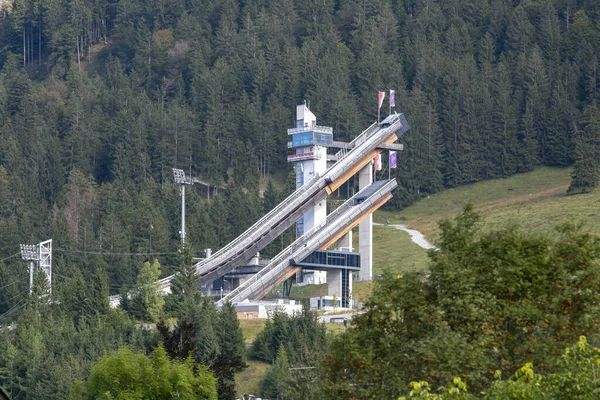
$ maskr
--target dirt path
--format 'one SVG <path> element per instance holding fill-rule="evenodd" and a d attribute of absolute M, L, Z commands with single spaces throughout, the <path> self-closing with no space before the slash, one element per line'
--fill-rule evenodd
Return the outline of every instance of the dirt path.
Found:
<path fill-rule="evenodd" d="M 536 192 L 525 195 L 517 196 L 495 201 L 486 203 L 478 204 L 476 209 L 485 210 L 490 210 L 498 207 L 527 202 L 529 201 L 561 196 L 564 196 L 569 185 L 570 184 L 565 184 L 544 191 Z"/>

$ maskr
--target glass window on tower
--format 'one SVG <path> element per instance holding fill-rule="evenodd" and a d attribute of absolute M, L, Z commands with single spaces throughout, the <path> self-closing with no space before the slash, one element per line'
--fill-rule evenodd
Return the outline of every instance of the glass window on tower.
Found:
<path fill-rule="evenodd" d="M 332 134 L 316 133 L 315 134 L 315 144 L 327 146 L 332 144 L 333 140 L 332 139 Z"/>
<path fill-rule="evenodd" d="M 313 144 L 313 132 L 304 132 L 306 133 L 294 134 L 292 138 L 292 143 L 293 147 L 295 147 L 308 146 Z"/>

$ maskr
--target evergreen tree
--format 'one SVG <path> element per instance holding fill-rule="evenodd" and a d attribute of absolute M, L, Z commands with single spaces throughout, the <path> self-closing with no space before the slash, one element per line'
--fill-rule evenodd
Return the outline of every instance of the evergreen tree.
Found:
<path fill-rule="evenodd" d="M 595 105 L 587 108 L 584 114 L 586 119 L 585 124 L 582 129 L 576 132 L 575 139 L 575 163 L 572 175 L 571 183 L 568 189 L 568 193 L 587 193 L 596 188 L 600 180 L 600 113 Z"/>
<path fill-rule="evenodd" d="M 156 258 L 153 263 L 145 262 L 139 274 L 136 284 L 137 288 L 133 295 L 132 302 L 133 315 L 145 321 L 158 321 L 161 316 L 164 304 L 164 300 L 162 296 L 159 280 L 161 274 L 160 265 Z"/>
<path fill-rule="evenodd" d="M 260 392 L 265 398 L 280 399 L 288 399 L 286 391 L 290 379 L 288 358 L 284 347 L 281 345 L 278 350 L 276 359 L 271 367 L 267 371 L 261 383 Z"/>
<path fill-rule="evenodd" d="M 92 278 L 90 295 L 90 304 L 93 311 L 100 315 L 108 313 L 110 305 L 109 304 L 109 295 L 108 278 L 105 270 L 101 268 L 97 268 Z"/>
<path fill-rule="evenodd" d="M 192 264 L 192 253 L 189 245 L 180 251 L 179 262 L 180 266 L 173 279 L 171 285 L 171 292 L 166 298 L 165 303 L 165 310 L 169 313 L 177 318 L 177 324 L 172 330 L 166 321 L 162 320 L 156 325 L 162 337 L 165 348 L 171 357 L 182 359 L 194 355 L 195 347 L 195 337 L 197 329 L 197 322 L 199 317 L 201 300 L 201 294 L 198 290 L 194 274 L 195 270 Z"/>
<path fill-rule="evenodd" d="M 214 365 L 214 371 L 218 381 L 218 389 L 219 399 L 226 400 L 236 397 L 235 384 L 235 374 L 240 372 L 248 367 L 244 360 L 246 348 L 243 335 L 238 321 L 236 309 L 231 303 L 227 302 L 221 309 L 219 313 L 218 325 L 218 336 L 220 349 L 220 353 Z"/>

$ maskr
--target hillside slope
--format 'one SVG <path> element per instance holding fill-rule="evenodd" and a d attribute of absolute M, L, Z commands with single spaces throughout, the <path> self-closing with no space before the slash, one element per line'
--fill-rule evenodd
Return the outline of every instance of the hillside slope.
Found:
<path fill-rule="evenodd" d="M 517 223 L 526 229 L 545 230 L 565 221 L 583 221 L 586 229 L 600 232 L 600 212 L 596 211 L 600 205 L 600 189 L 585 195 L 566 196 L 566 190 L 570 181 L 571 169 L 542 167 L 528 173 L 519 174 L 509 178 L 486 181 L 444 191 L 420 201 L 398 212 L 382 211 L 376 212 L 374 219 L 376 223 L 383 224 L 374 226 L 373 271 L 375 276 L 387 270 L 393 273 L 403 273 L 426 270 L 428 262 L 427 251 L 413 242 L 409 234 L 393 227 L 383 225 L 387 217 L 389 224 L 401 224 L 424 233 L 427 238 L 434 241 L 438 222 L 444 218 L 451 218 L 458 214 L 467 202 L 473 202 L 477 211 L 485 217 L 485 223 L 490 226 Z M 327 290 L 326 285 L 311 287 L 294 288 L 292 298 L 304 298 L 326 294 Z M 355 282 L 353 289 L 354 297 L 361 301 L 367 297 L 371 289 L 370 282 Z M 354 234 L 354 247 L 358 248 L 358 235 Z"/>
<path fill-rule="evenodd" d="M 487 224 L 494 225 L 515 222 L 527 229 L 540 230 L 550 229 L 560 222 L 581 220 L 585 222 L 585 228 L 594 231 L 600 231 L 600 215 L 596 210 L 600 202 L 600 191 L 596 190 L 590 194 L 567 196 L 566 191 L 569 185 L 571 169 L 541 167 L 531 172 L 517 175 L 506 179 L 491 180 L 444 191 L 420 201 L 398 212 L 383 211 L 376 214 L 375 220 L 382 223 L 387 217 L 389 222 L 405 224 L 424 233 L 430 239 L 434 239 L 438 220 L 456 215 L 468 201 L 473 202 L 476 208 L 485 218 Z"/>

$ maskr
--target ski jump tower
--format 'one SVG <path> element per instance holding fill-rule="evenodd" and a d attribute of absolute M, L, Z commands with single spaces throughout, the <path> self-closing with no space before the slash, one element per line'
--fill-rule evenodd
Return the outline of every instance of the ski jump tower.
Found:
<path fill-rule="evenodd" d="M 288 156 L 288 162 L 295 163 L 296 183 L 296 190 L 315 177 L 323 174 L 327 169 L 327 147 L 333 143 L 333 128 L 316 125 L 316 117 L 310 110 L 306 103 L 297 106 L 296 115 L 296 127 L 287 130 L 292 139 L 288 146 L 295 150 L 295 154 Z M 325 221 L 327 214 L 326 199 L 322 199 L 311 208 L 296 223 L 296 238 L 300 237 L 307 231 Z M 298 278 L 299 283 L 321 284 L 326 282 L 326 271 L 300 271 Z"/>
<path fill-rule="evenodd" d="M 294 163 L 297 189 L 301 187 L 316 176 L 324 174 L 328 166 L 327 147 L 339 148 L 340 144 L 333 141 L 333 128 L 317 125 L 315 116 L 305 103 L 297 106 L 296 117 L 296 127 L 287 130 L 292 139 L 287 145 L 294 150 L 294 154 L 288 156 L 288 162 Z M 359 274 L 360 280 L 372 280 L 372 218 L 369 214 L 359 225 L 360 270 Z M 351 286 L 351 278 L 344 275 L 349 271 L 343 273 L 339 270 L 332 269 L 327 272 L 306 270 L 300 273 L 299 280 L 308 283 L 319 284 L 328 281 L 330 295 L 339 292 L 335 289 L 343 279 Z M 327 215 L 326 200 L 324 199 L 317 203 L 296 222 L 296 234 L 298 238 L 312 228 L 325 221 Z M 373 181 L 372 166 L 370 163 L 359 171 L 359 189 L 369 186 Z M 352 231 L 350 231 L 337 242 L 337 247 L 352 252 Z"/>

